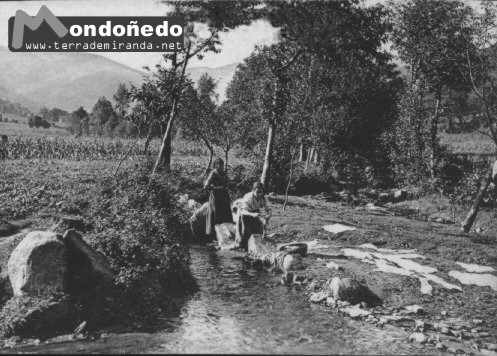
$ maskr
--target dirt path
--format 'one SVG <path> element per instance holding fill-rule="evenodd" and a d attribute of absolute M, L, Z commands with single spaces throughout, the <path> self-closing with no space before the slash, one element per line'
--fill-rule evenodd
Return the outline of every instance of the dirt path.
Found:
<path fill-rule="evenodd" d="M 456 224 L 449 225 L 431 222 L 414 221 L 388 213 L 369 210 L 362 207 L 352 207 L 329 202 L 311 197 L 291 197 L 289 207 L 282 212 L 282 196 L 272 196 L 271 200 L 275 206 L 275 213 L 270 228 L 276 242 L 309 241 L 317 239 L 322 248 L 310 250 L 302 262 L 306 269 L 301 272 L 314 281 L 314 288 L 305 290 L 308 295 L 329 289 L 327 283 L 335 276 L 354 278 L 365 284 L 384 300 L 384 307 L 372 310 L 374 317 L 363 317 L 362 319 L 379 327 L 386 323 L 395 325 L 411 333 L 422 332 L 430 339 L 426 347 L 436 347 L 454 353 L 482 353 L 488 355 L 497 355 L 497 291 L 488 286 L 465 285 L 452 276 L 469 272 L 455 262 L 492 267 L 494 271 L 480 273 L 497 282 L 497 239 L 487 236 L 461 234 Z M 398 255 L 398 251 L 407 249 L 416 251 L 404 251 L 423 256 L 403 260 L 413 261 L 416 267 L 434 271 L 430 275 L 431 295 L 421 293 L 420 274 L 404 275 L 376 270 L 380 265 L 376 256 Z M 357 229 L 336 234 L 324 230 L 323 225 L 343 224 Z M 360 259 L 351 257 L 338 259 L 332 256 L 344 255 L 344 249 L 367 253 L 372 259 Z M 418 314 L 407 311 L 404 307 L 417 304 L 423 310 Z M 331 261 L 337 263 L 343 270 L 330 269 L 325 265 Z M 396 267 L 400 271 L 398 263 L 392 264 L 387 261 L 388 268 Z M 445 282 L 452 285 L 454 289 L 441 286 Z M 472 281 L 478 278 L 473 274 L 468 278 Z"/>

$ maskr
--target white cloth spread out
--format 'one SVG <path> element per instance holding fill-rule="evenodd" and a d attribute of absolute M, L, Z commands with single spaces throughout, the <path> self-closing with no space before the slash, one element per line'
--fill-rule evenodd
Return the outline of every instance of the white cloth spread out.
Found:
<path fill-rule="evenodd" d="M 351 231 L 356 230 L 356 228 L 340 224 L 335 224 L 331 225 L 327 225 L 323 227 L 325 231 L 331 232 L 335 234 L 337 234 L 344 231 Z"/>

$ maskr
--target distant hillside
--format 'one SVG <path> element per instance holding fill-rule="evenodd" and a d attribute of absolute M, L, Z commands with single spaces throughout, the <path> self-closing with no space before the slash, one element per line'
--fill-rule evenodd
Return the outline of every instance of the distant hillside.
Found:
<path fill-rule="evenodd" d="M 34 111 L 38 110 L 43 106 L 50 108 L 57 107 L 71 112 L 81 106 L 90 111 L 100 96 L 104 96 L 111 101 L 117 89 L 119 83 L 132 83 L 138 86 L 142 81 L 143 72 L 126 66 L 104 57 L 88 53 L 17 53 L 11 52 L 5 47 L 0 47 L 0 99 L 6 99 L 14 102 L 18 102 Z M 218 80 L 218 91 L 221 101 L 224 100 L 226 88 L 235 71 L 237 63 L 217 68 L 200 67 L 187 69 L 195 83 L 205 71 Z"/>
<path fill-rule="evenodd" d="M 194 81 L 196 83 L 202 74 L 207 73 L 212 77 L 218 81 L 218 86 L 217 91 L 219 95 L 220 101 L 225 101 L 225 93 L 229 83 L 233 77 L 237 67 L 238 63 L 234 63 L 232 64 L 216 68 L 199 67 L 195 68 L 189 68 L 188 71 Z"/>
<path fill-rule="evenodd" d="M 82 105 L 89 111 L 101 95 L 111 99 L 117 88 L 118 84 L 131 82 L 135 84 L 141 83 L 143 73 L 103 57 L 87 53 L 13 53 L 4 47 L 0 47 L 0 97 L 14 101 L 18 101 L 34 110 L 44 106 L 51 108 L 57 107 L 71 112 Z"/>

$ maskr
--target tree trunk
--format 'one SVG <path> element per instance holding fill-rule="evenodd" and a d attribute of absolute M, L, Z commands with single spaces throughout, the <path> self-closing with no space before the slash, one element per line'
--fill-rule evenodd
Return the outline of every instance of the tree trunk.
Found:
<path fill-rule="evenodd" d="M 305 167 L 304 172 L 307 172 L 308 167 L 310 162 L 311 162 L 314 151 L 314 149 L 313 147 L 309 147 L 307 156 L 306 163 Z"/>
<path fill-rule="evenodd" d="M 269 126 L 268 138 L 265 157 L 261 179 L 261 183 L 263 183 L 265 191 L 267 192 L 269 188 L 270 174 L 272 160 L 272 156 L 274 144 L 275 135 L 276 127 L 276 123 Z"/>
<path fill-rule="evenodd" d="M 147 155 L 148 149 L 149 149 L 149 145 L 151 140 L 153 128 L 153 125 L 151 125 L 148 131 L 148 132 L 145 143 L 144 148 L 143 155 Z"/>
<path fill-rule="evenodd" d="M 209 151 L 209 160 L 205 170 L 205 176 L 207 176 L 209 172 L 212 163 L 214 152 L 213 147 L 209 145 L 207 145 L 207 147 Z"/>
<path fill-rule="evenodd" d="M 437 133 L 437 129 L 439 110 L 440 96 L 438 96 L 436 104 L 435 111 L 434 115 L 431 120 L 430 137 L 430 172 L 431 180 L 435 178 L 436 153 Z"/>
<path fill-rule="evenodd" d="M 302 162 L 303 160 L 303 154 L 304 150 L 303 143 L 301 143 L 300 146 L 299 158 L 299 162 Z"/>
<path fill-rule="evenodd" d="M 153 169 L 152 175 L 154 175 L 158 167 L 162 165 L 166 168 L 170 168 L 171 156 L 171 136 L 174 119 L 176 114 L 176 110 L 179 99 L 178 97 L 174 97 L 173 103 L 165 134 L 164 134 L 161 145 L 159 153 Z"/>
<path fill-rule="evenodd" d="M 167 125 L 166 131 L 163 137 L 159 153 L 152 172 L 152 175 L 154 175 L 158 167 L 163 164 L 165 168 L 170 168 L 171 156 L 171 141 L 172 129 L 174 121 L 176 114 L 177 108 L 181 95 L 181 88 L 176 88 L 177 91 L 174 97 L 169 119 Z M 185 75 L 186 68 L 188 63 L 191 46 L 191 43 L 189 43 L 184 60 L 178 85 L 182 86 L 183 79 Z"/>
<path fill-rule="evenodd" d="M 228 161 L 230 148 L 228 146 L 224 152 L 225 154 L 225 163 L 224 170 L 227 174 L 228 170 Z"/>
<path fill-rule="evenodd" d="M 293 165 L 298 147 L 299 146 L 296 146 L 292 155 L 290 166 L 289 178 L 285 193 L 285 198 L 283 208 L 283 210 L 286 210 L 286 206 L 288 201 L 288 194 L 291 183 L 293 176 Z M 300 146 L 301 148 L 303 147 L 301 146 Z"/>
<path fill-rule="evenodd" d="M 488 170 L 480 188 L 475 199 L 474 203 L 461 226 L 461 230 L 465 232 L 469 232 L 476 218 L 480 206 L 484 196 L 492 179 L 493 166 L 491 165 Z"/>

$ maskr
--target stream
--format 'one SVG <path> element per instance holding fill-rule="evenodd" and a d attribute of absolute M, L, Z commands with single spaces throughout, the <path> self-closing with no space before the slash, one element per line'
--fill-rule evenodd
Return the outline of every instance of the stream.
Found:
<path fill-rule="evenodd" d="M 190 250 L 192 259 L 191 270 L 198 282 L 200 291 L 186 301 L 180 309 L 161 318 L 161 330 L 155 333 L 112 334 L 107 337 L 92 341 L 69 341 L 10 349 L 9 352 L 50 353 L 267 353 L 304 354 L 372 354 L 429 353 L 430 350 L 406 343 L 407 333 L 401 330 L 376 328 L 366 323 L 345 318 L 334 309 L 309 303 L 298 289 L 279 284 L 279 277 L 266 271 L 253 269 L 245 265 L 239 252 L 224 251 L 220 252 L 206 246 L 192 246 Z"/>

